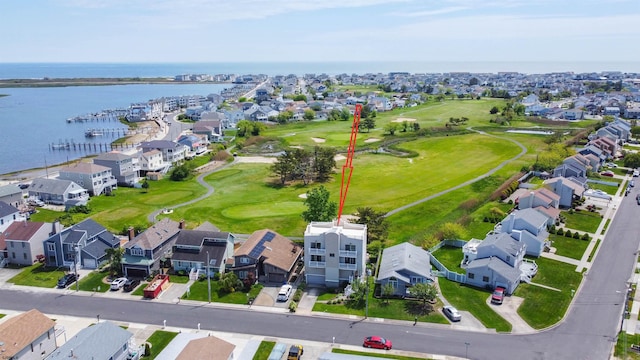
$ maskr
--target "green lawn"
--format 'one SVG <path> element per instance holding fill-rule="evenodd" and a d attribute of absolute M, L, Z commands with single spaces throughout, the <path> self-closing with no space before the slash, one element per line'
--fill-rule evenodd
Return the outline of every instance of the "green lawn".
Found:
<path fill-rule="evenodd" d="M 556 248 L 556 254 L 559 255 L 579 260 L 581 259 L 590 241 L 586 240 L 576 239 L 558 235 L 552 234 L 548 237 L 552 242 L 552 246 Z"/>
<path fill-rule="evenodd" d="M 263 286 L 262 284 L 254 284 L 248 294 L 242 291 L 238 291 L 231 293 L 224 292 L 220 289 L 220 285 L 218 281 L 211 280 L 211 301 L 213 302 L 239 304 L 248 304 L 248 298 L 256 298 Z M 191 286 L 187 293 L 186 293 L 181 297 L 184 299 L 208 302 L 208 283 L 205 279 L 200 281 L 195 281 Z"/>
<path fill-rule="evenodd" d="M 149 284 L 146 282 L 141 282 L 141 283 L 136 289 L 131 292 L 131 295 L 136 296 L 144 296 L 144 291 L 145 287 Z"/>
<path fill-rule="evenodd" d="M 50 288 L 55 288 L 59 279 L 67 272 L 60 268 L 46 268 L 40 263 L 36 263 L 36 264 L 26 267 L 18 274 L 7 281 L 17 285 L 21 285 Z"/>
<path fill-rule="evenodd" d="M 419 360 L 424 358 L 419 358 L 400 355 L 396 355 L 381 353 L 374 352 L 356 351 L 348 350 L 337 348 L 333 348 L 332 351 L 334 353 L 347 354 L 359 356 L 366 356 L 371 357 L 391 359 L 402 360 Z"/>
<path fill-rule="evenodd" d="M 486 300 L 490 295 L 488 291 L 468 286 L 442 278 L 438 278 L 438 283 L 443 296 L 454 306 L 458 309 L 468 311 L 486 327 L 492 329 L 496 329 L 497 332 L 510 332 L 512 328 L 511 324 L 503 318 L 487 305 Z"/>
<path fill-rule="evenodd" d="M 407 299 L 379 299 L 374 297 L 374 291 L 370 291 L 368 298 L 368 316 L 371 317 L 410 321 L 414 321 L 416 315 L 419 322 L 424 322 L 445 324 L 449 324 L 448 320 L 437 310 L 441 308 L 443 304 L 439 301 L 431 307 L 431 311 L 425 312 L 421 302 Z M 313 311 L 341 314 L 348 314 L 365 317 L 365 303 L 355 307 L 346 302 L 335 303 L 331 304 L 320 302 L 316 302 L 313 307 Z M 371 286 L 373 289 L 373 281 Z"/>
<path fill-rule="evenodd" d="M 618 334 L 617 339 L 614 349 L 614 355 L 616 359 L 627 360 L 640 360 L 640 353 L 635 352 L 629 349 L 632 344 L 640 344 L 640 334 L 636 334 L 632 335 L 626 333 L 626 331 L 623 331 Z"/>
<path fill-rule="evenodd" d="M 537 275 L 533 278 L 532 282 L 552 287 L 561 290 L 560 292 L 524 283 L 519 285 L 514 294 L 525 299 L 522 304 L 517 311 L 523 319 L 535 329 L 542 329 L 555 324 L 562 319 L 571 301 L 571 290 L 577 290 L 582 278 L 582 274 L 575 271 L 576 266 L 545 258 L 539 258 L 535 260 L 539 267 Z"/>
<path fill-rule="evenodd" d="M 270 341 L 261 341 L 261 342 L 252 359 L 255 360 L 268 360 L 270 354 L 276 344 L 276 342 Z"/>
<path fill-rule="evenodd" d="M 464 274 L 466 272 L 460 267 L 463 257 L 462 248 L 451 246 L 443 246 L 437 250 L 432 255 L 445 266 L 450 271 Z"/>
<path fill-rule="evenodd" d="M 591 212 L 582 210 L 584 211 L 575 211 L 571 213 L 567 211 L 563 211 L 562 214 L 565 218 L 565 226 L 571 229 L 579 230 L 585 232 L 595 233 L 602 219 L 601 215 L 597 212 Z"/>
<path fill-rule="evenodd" d="M 603 184 L 593 183 L 589 183 L 589 188 L 598 190 L 602 190 L 608 194 L 613 195 L 617 192 L 619 185 L 618 186 L 614 186 Z M 614 178 L 613 182 L 617 182 L 619 183 L 622 181 Z M 608 177 L 603 180 L 608 181 Z"/>
<path fill-rule="evenodd" d="M 162 351 L 179 333 L 160 330 L 157 330 L 146 340 L 152 345 L 150 349 L 151 355 L 143 358 L 148 358 L 151 360 L 156 358 Z"/>
<path fill-rule="evenodd" d="M 107 292 L 110 288 L 110 283 L 105 282 L 108 275 L 108 271 L 102 272 L 98 271 L 94 271 L 85 277 L 80 279 L 79 284 L 80 290 L 87 291 Z"/>

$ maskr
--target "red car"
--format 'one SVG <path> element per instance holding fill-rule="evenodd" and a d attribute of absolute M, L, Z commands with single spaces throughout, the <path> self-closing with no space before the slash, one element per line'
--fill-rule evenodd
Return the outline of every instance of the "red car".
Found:
<path fill-rule="evenodd" d="M 388 350 L 392 348 L 392 343 L 390 340 L 377 336 L 372 336 L 364 338 L 363 347 L 371 348 L 375 348 Z"/>
<path fill-rule="evenodd" d="M 495 289 L 491 296 L 491 303 L 498 304 L 502 304 L 503 302 L 504 297 L 505 293 L 505 288 L 499 286 L 495 288 Z"/>
<path fill-rule="evenodd" d="M 611 171 L 605 171 L 601 173 L 602 176 L 613 177 L 614 175 L 615 174 Z"/>

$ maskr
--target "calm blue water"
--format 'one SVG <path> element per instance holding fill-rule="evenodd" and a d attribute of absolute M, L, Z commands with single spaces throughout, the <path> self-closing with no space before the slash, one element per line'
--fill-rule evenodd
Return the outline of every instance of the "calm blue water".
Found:
<path fill-rule="evenodd" d="M 89 128 L 122 127 L 117 123 L 94 124 L 90 123 L 67 124 L 65 120 L 70 117 L 100 111 L 104 109 L 128 107 L 131 103 L 166 96 L 218 93 L 229 85 L 129 85 L 85 87 L 37 88 L 13 89 L 0 87 L 0 94 L 9 94 L 0 98 L 0 174 L 50 165 L 85 156 L 88 152 L 49 151 L 50 144 L 65 141 L 106 143 L 113 140 L 107 137 L 85 138 L 83 132 Z M 456 71 L 496 73 L 502 71 L 517 71 L 523 73 L 542 73 L 572 71 L 576 73 L 587 72 L 616 71 L 640 73 L 640 62 L 484 62 L 415 62 L 369 62 L 277 63 L 172 63 L 168 64 L 118 63 L 0 63 L 0 79 L 34 78 L 131 77 L 172 77 L 179 74 L 262 74 L 271 75 L 303 74 L 378 73 L 398 72 L 423 73 L 438 73 Z"/>
<path fill-rule="evenodd" d="M 125 108 L 134 102 L 139 102 L 164 96 L 195 95 L 206 95 L 212 93 L 218 93 L 231 85 L 210 84 L 206 85 L 161 85 L 127 85 L 49 88 L 0 88 L 0 94 L 9 94 L 0 98 L 0 174 L 40 167 L 57 164 L 95 153 L 91 150 L 73 151 L 53 151 L 49 149 L 50 144 L 66 140 L 78 143 L 87 143 L 106 144 L 116 139 L 112 136 L 101 136 L 93 138 L 87 138 L 83 135 L 88 128 L 120 128 L 125 127 L 117 122 L 99 122 L 67 123 L 66 119 L 74 116 L 97 112 L 104 109 Z"/>

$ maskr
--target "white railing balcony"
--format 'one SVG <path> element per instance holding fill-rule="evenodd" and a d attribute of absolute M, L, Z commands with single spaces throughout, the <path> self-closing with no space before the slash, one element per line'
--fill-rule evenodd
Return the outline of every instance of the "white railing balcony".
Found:
<path fill-rule="evenodd" d="M 314 261 L 310 261 L 309 263 L 309 267 L 316 268 L 325 268 L 326 266 L 326 262 Z"/>
<path fill-rule="evenodd" d="M 323 255 L 326 253 L 326 249 L 322 248 L 310 248 L 309 251 L 309 255 Z"/>
<path fill-rule="evenodd" d="M 356 258 L 358 253 L 357 251 L 340 250 L 339 252 L 339 256 L 344 257 Z"/>
<path fill-rule="evenodd" d="M 355 264 L 343 263 L 339 263 L 339 269 L 344 270 L 355 270 L 357 269 L 357 265 Z"/>

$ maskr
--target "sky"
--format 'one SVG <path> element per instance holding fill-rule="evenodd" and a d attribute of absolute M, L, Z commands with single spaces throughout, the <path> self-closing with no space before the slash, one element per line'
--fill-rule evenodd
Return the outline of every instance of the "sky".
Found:
<path fill-rule="evenodd" d="M 413 61 L 558 61 L 640 61 L 640 0 L 284 0 L 30 0 L 0 1 L 2 44 L 0 48 L 0 62 L 278 62 Z"/>

